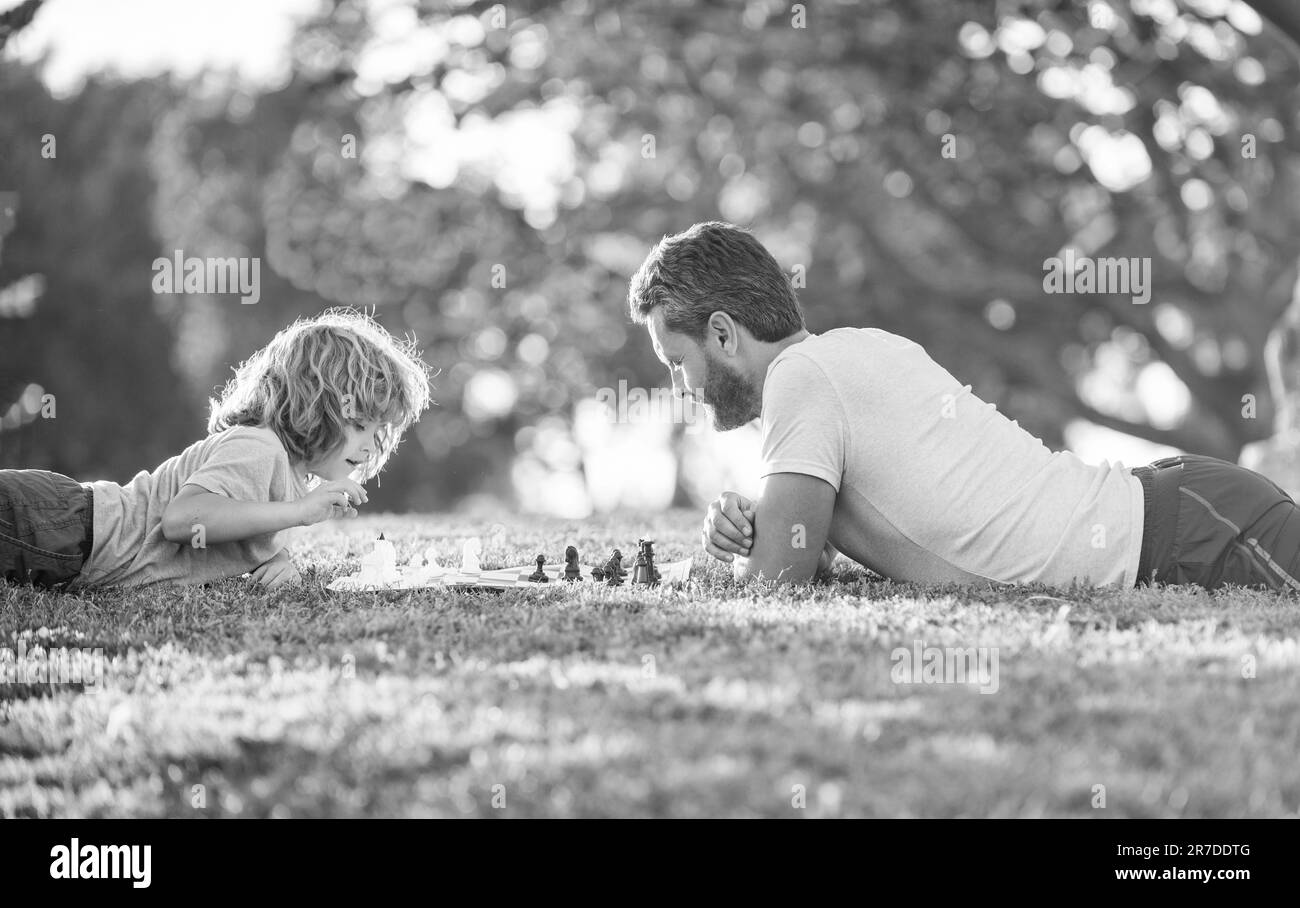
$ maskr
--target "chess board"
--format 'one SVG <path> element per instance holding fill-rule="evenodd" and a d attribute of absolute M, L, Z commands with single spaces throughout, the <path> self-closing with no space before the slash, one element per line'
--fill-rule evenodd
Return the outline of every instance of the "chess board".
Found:
<path fill-rule="evenodd" d="M 505 589 L 521 587 L 541 588 L 552 583 L 578 585 L 604 585 L 604 581 L 595 581 L 592 577 L 593 567 L 586 565 L 580 565 L 581 578 L 570 583 L 564 579 L 564 564 L 547 565 L 542 569 L 548 578 L 548 584 L 535 583 L 527 579 L 537 570 L 535 564 L 466 574 L 454 569 L 446 569 L 432 577 L 426 569 L 398 566 L 398 580 L 385 583 L 362 582 L 360 572 L 334 580 L 326 588 L 340 592 L 440 588 L 462 588 Z M 692 560 L 686 559 L 681 561 L 657 564 L 661 579 L 661 585 L 683 584 L 689 577 Z M 622 588 L 642 588 L 631 583 L 632 566 L 628 565 Z"/>

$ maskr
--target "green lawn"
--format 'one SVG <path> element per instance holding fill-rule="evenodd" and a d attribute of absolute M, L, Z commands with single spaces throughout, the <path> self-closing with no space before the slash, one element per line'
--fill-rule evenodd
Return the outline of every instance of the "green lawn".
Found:
<path fill-rule="evenodd" d="M 1280 595 L 1169 590 L 1095 594 L 1089 591 L 921 589 L 876 581 L 841 559 L 835 584 L 777 592 L 737 587 L 696 549 L 699 513 L 577 522 L 520 518 L 494 550 L 491 522 L 440 516 L 371 516 L 304 529 L 292 549 L 306 586 L 270 596 L 245 578 L 202 589 L 168 588 L 71 596 L 0 585 L 0 646 L 101 647 L 109 660 L 101 686 L 0 683 L 0 817 L 43 816 L 1295 816 L 1300 805 L 1300 601 Z M 323 584 L 353 569 L 380 529 L 396 543 L 400 560 L 433 541 L 449 564 L 467 535 L 485 537 L 484 567 L 527 563 L 540 551 L 554 561 L 571 542 L 592 563 L 614 545 L 634 552 L 637 537 L 652 536 L 662 561 L 698 553 L 691 587 L 680 590 L 542 588 L 495 593 L 403 592 L 333 595 Z M 972 683 L 899 683 L 891 653 L 916 641 L 935 647 L 987 648 L 997 655 L 996 693 Z"/>

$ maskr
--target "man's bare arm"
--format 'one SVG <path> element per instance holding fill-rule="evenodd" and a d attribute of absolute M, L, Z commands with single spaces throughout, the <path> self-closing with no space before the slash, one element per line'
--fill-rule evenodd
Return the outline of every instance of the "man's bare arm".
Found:
<path fill-rule="evenodd" d="M 797 473 L 778 473 L 767 476 L 755 507 L 753 540 L 747 557 L 735 557 L 733 572 L 737 580 L 760 578 L 780 582 L 805 583 L 815 579 L 827 542 L 836 496 L 834 487 L 819 478 Z"/>

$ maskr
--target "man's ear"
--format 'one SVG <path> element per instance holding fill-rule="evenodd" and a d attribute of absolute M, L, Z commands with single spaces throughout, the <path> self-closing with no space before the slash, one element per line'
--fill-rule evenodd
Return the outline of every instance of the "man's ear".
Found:
<path fill-rule="evenodd" d="M 706 346 L 713 347 L 726 355 L 736 355 L 740 340 L 738 327 L 730 315 L 722 311 L 715 311 L 710 317 L 707 325 L 706 338 Z"/>

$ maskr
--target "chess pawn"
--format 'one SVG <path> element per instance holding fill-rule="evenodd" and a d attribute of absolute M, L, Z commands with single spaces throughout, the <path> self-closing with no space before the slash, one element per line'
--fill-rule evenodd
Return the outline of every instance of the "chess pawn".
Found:
<path fill-rule="evenodd" d="M 429 546 L 423 554 L 417 553 L 412 556 L 407 566 L 407 578 L 416 581 L 424 581 L 433 579 L 443 574 L 443 569 L 437 564 L 435 547 Z"/>
<path fill-rule="evenodd" d="M 481 541 L 475 536 L 464 543 L 463 551 L 461 573 L 470 574 L 476 574 L 481 572 L 480 554 L 481 550 Z"/>
<path fill-rule="evenodd" d="M 546 574 L 543 568 L 545 561 L 545 557 L 540 554 L 536 556 L 536 563 L 537 567 L 535 572 L 529 576 L 528 581 L 536 583 L 545 583 L 549 582 L 549 578 Z"/>

